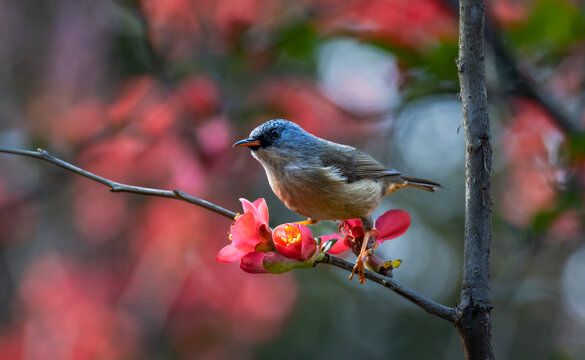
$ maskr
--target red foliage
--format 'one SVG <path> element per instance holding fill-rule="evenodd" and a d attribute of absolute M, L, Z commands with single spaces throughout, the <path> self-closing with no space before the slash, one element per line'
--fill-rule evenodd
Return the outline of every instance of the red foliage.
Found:
<path fill-rule="evenodd" d="M 25 274 L 20 290 L 20 295 L 24 308 L 25 333 L 24 338 L 27 356 L 36 359 L 61 359 L 66 358 L 79 360 L 100 358 L 123 359 L 134 357 L 136 348 L 136 327 L 127 314 L 113 306 L 109 283 L 112 278 L 100 272 L 107 268 L 91 269 L 87 266 L 79 266 L 61 257 L 53 255 L 47 255 L 37 259 Z"/>
<path fill-rule="evenodd" d="M 198 353 L 211 343 L 221 344 L 227 334 L 247 343 L 255 343 L 273 338 L 278 334 L 293 306 L 297 295 L 297 287 L 294 279 L 286 274 L 278 276 L 254 276 L 244 272 L 237 268 L 218 263 L 207 263 L 203 255 L 194 266 L 174 306 L 171 325 L 175 339 L 185 339 L 180 346 L 187 352 Z M 205 336 L 200 332 L 205 329 Z"/>
<path fill-rule="evenodd" d="M 180 85 L 175 91 L 173 95 L 174 100 L 178 107 L 183 109 L 183 111 L 196 118 L 207 117 L 213 115 L 218 111 L 220 102 L 219 91 L 216 84 L 210 79 L 204 76 L 193 76 L 182 81 Z"/>
<path fill-rule="evenodd" d="M 0 359 L 5 360 L 22 359 L 24 351 L 23 336 L 23 330 L 15 326 L 9 330 L 1 331 L 0 334 Z"/>
<path fill-rule="evenodd" d="M 534 4 L 535 0 L 491 0 L 488 9 L 493 17 L 497 20 L 500 25 L 507 26 L 511 26 L 525 21 L 529 15 L 531 6 Z"/>
<path fill-rule="evenodd" d="M 582 215 L 579 211 L 573 210 L 569 210 L 560 214 L 553 222 L 548 230 L 548 240 L 559 242 L 577 239 L 583 232 L 584 228 L 582 219 Z"/>
<path fill-rule="evenodd" d="M 337 133 L 347 133 L 352 131 L 352 123 L 344 113 L 329 99 L 323 95 L 317 84 L 311 80 L 302 80 L 290 78 L 278 78 L 265 83 L 257 89 L 257 91 L 253 96 L 253 100 L 261 102 L 273 110 L 281 117 L 288 119 L 297 123 L 307 131 L 318 136 L 330 135 Z"/>
<path fill-rule="evenodd" d="M 563 134 L 557 129 L 548 115 L 538 105 L 526 100 L 516 100 L 514 110 L 514 116 L 510 121 L 511 125 L 502 133 L 502 144 L 509 160 L 508 168 L 510 175 L 504 184 L 502 194 L 503 214 L 508 220 L 517 225 L 524 226 L 538 212 L 550 208 L 556 202 L 557 185 L 562 179 L 563 173 L 556 163 L 556 156 L 560 146 L 564 140 Z"/>
<path fill-rule="evenodd" d="M 187 52 L 197 41 L 200 35 L 199 12 L 196 6 L 197 1 L 189 0 L 149 1 L 142 0 L 140 3 L 142 11 L 148 19 L 149 23 L 150 37 L 151 41 L 156 48 L 161 49 L 168 48 L 169 43 L 173 45 L 171 49 L 175 55 Z"/>
<path fill-rule="evenodd" d="M 457 25 L 456 20 L 440 1 L 434 0 L 421 0 L 417 1 L 399 0 L 363 0 L 351 2 L 337 15 L 323 21 L 322 26 L 326 32 L 343 33 L 350 33 L 366 39 L 381 39 L 397 45 L 418 50 L 422 50 L 442 39 L 454 39 L 457 33 Z"/>
<path fill-rule="evenodd" d="M 191 0 L 149 1 L 144 0 L 140 2 L 145 15 L 149 18 L 151 40 L 156 48 L 164 51 L 171 57 L 187 57 L 201 39 L 201 28 L 208 29 L 204 36 L 211 36 L 207 44 L 212 46 L 216 50 L 223 50 L 231 47 L 234 39 L 245 30 L 253 26 L 266 30 L 275 17 L 283 10 L 284 1 L 264 0 Z"/>

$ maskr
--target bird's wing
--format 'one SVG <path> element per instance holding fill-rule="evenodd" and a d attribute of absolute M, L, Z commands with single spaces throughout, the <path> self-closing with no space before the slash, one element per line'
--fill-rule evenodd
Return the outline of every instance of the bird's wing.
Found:
<path fill-rule="evenodd" d="M 321 159 L 324 166 L 330 166 L 339 169 L 340 174 L 346 178 L 348 183 L 364 179 L 369 179 L 390 176 L 397 176 L 402 174 L 395 170 L 386 167 L 369 155 L 362 152 L 354 148 L 346 147 L 345 151 L 327 152 L 326 155 L 322 155 Z"/>

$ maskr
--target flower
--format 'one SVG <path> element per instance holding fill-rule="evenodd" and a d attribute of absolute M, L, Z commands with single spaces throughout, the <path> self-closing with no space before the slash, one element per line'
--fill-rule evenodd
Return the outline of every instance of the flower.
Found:
<path fill-rule="evenodd" d="M 240 199 L 244 210 L 244 214 L 236 217 L 236 221 L 231 228 L 229 237 L 232 243 L 226 246 L 217 254 L 216 259 L 221 262 L 235 262 L 242 259 L 246 255 L 255 251 L 264 252 L 273 248 L 272 241 L 272 232 L 268 225 L 268 209 L 264 199 L 258 199 L 252 203 L 245 199 Z"/>
<path fill-rule="evenodd" d="M 375 236 L 377 242 L 381 243 L 387 240 L 393 239 L 405 233 L 409 226 L 411 221 L 410 216 L 406 211 L 395 209 L 387 211 L 376 220 L 374 230 L 372 230 L 372 235 Z M 334 234 L 320 237 L 323 244 L 327 241 L 338 240 L 327 252 L 333 254 L 337 254 L 347 250 L 356 248 L 359 254 L 359 247 L 361 247 L 361 240 L 363 240 L 364 232 L 363 226 L 361 220 L 357 219 L 343 220 L 340 226 L 340 231 L 344 235 Z"/>
<path fill-rule="evenodd" d="M 273 232 L 268 225 L 268 209 L 264 199 L 259 199 L 253 202 L 240 198 L 245 213 L 237 216 L 235 222 L 232 226 L 229 235 L 231 243 L 220 250 L 216 257 L 217 261 L 230 263 L 240 261 L 240 267 L 243 271 L 256 274 L 263 273 L 279 274 L 297 268 L 311 267 L 318 257 L 316 256 L 317 248 L 316 242 L 311 232 L 306 226 L 297 224 L 287 224 L 279 225 Z"/>
<path fill-rule="evenodd" d="M 280 253 L 272 251 L 267 252 L 252 252 L 247 254 L 241 259 L 240 268 L 244 271 L 250 273 L 259 274 L 263 273 L 280 274 L 298 268 L 309 268 L 313 266 L 313 263 L 309 261 L 306 262 L 288 258 Z"/>
<path fill-rule="evenodd" d="M 274 244 L 279 253 L 288 258 L 303 261 L 309 259 L 314 255 L 317 248 L 316 242 L 311 232 L 307 226 L 294 223 L 288 223 L 277 226 L 274 230 L 273 235 Z"/>
<path fill-rule="evenodd" d="M 240 268 L 244 271 L 250 273 L 266 273 L 270 272 L 264 267 L 263 261 L 266 253 L 260 252 L 251 252 L 241 257 Z"/>

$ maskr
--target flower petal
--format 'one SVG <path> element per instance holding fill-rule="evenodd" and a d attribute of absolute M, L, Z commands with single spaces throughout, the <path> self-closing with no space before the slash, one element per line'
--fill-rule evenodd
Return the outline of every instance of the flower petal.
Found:
<path fill-rule="evenodd" d="M 260 240 L 261 243 L 269 245 L 273 242 L 272 237 L 272 230 L 265 224 L 261 224 L 259 228 L 258 229 L 258 236 Z"/>
<path fill-rule="evenodd" d="M 261 218 L 265 224 L 268 224 L 269 218 L 269 214 L 266 202 L 264 198 L 260 198 L 253 202 L 253 204 L 257 209 Z"/>
<path fill-rule="evenodd" d="M 227 245 L 219 251 L 219 252 L 216 256 L 216 260 L 220 262 L 229 263 L 235 262 L 241 259 L 246 253 L 246 252 L 241 251 L 231 245 Z"/>
<path fill-rule="evenodd" d="M 263 273 L 268 273 L 269 271 L 265 269 L 263 264 L 263 260 L 266 254 L 262 252 L 250 252 L 241 258 L 240 267 L 243 271 L 256 274 Z"/>
<path fill-rule="evenodd" d="M 273 241 L 276 248 L 281 254 L 288 258 L 304 261 L 304 260 L 308 259 L 315 253 L 317 246 L 316 242 L 310 230 L 307 226 L 294 223 L 288 223 L 277 226 L 274 230 L 273 237 Z"/>
<path fill-rule="evenodd" d="M 245 214 L 246 213 L 252 213 L 254 217 L 260 219 L 262 218 L 258 209 L 255 205 L 248 200 L 244 198 L 241 198 L 239 199 L 242 204 L 243 209 Z"/>
<path fill-rule="evenodd" d="M 254 251 L 256 245 L 261 241 L 253 214 L 249 212 L 246 212 L 238 218 L 231 229 L 232 245 L 238 249 L 245 252 L 250 252 Z"/>
<path fill-rule="evenodd" d="M 348 219 L 350 220 L 346 220 L 342 221 L 344 232 L 354 238 L 359 238 L 363 236 L 364 236 L 364 232 L 362 223 L 360 219 Z"/>
<path fill-rule="evenodd" d="M 336 242 L 327 252 L 331 254 L 337 254 L 347 250 L 350 249 L 350 248 L 345 240 L 345 237 L 338 234 L 332 234 L 330 235 L 322 236 L 320 237 L 323 245 L 326 241 L 338 239 L 337 240 Z"/>
<path fill-rule="evenodd" d="M 409 227 L 411 220 L 410 215 L 404 210 L 393 209 L 386 212 L 377 219 L 375 223 L 375 227 L 378 233 L 377 241 L 381 242 L 395 238 L 405 233 Z"/>
<path fill-rule="evenodd" d="M 347 220 L 342 221 L 346 224 L 348 229 L 350 229 L 356 227 L 363 227 L 362 223 L 360 219 L 351 219 Z"/>
<path fill-rule="evenodd" d="M 305 260 L 313 256 L 317 248 L 317 244 L 315 239 L 311 231 L 307 226 L 303 225 L 297 224 L 299 229 L 301 233 L 301 241 L 302 245 L 301 256 L 299 260 Z"/>

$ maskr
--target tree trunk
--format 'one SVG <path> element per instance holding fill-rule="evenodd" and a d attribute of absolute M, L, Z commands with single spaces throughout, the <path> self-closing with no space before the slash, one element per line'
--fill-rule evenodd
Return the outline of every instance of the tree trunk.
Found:
<path fill-rule="evenodd" d="M 459 56 L 457 60 L 461 91 L 460 93 L 463 106 L 463 118 L 465 133 L 466 171 L 464 264 L 460 305 L 456 308 L 456 318 L 455 325 L 461 337 L 466 359 L 494 359 L 491 338 L 491 306 L 489 298 L 489 287 L 492 198 L 491 187 L 492 157 L 485 80 L 484 45 L 484 33 L 485 9 L 484 0 L 460 0 L 459 5 L 460 22 L 459 33 Z"/>

